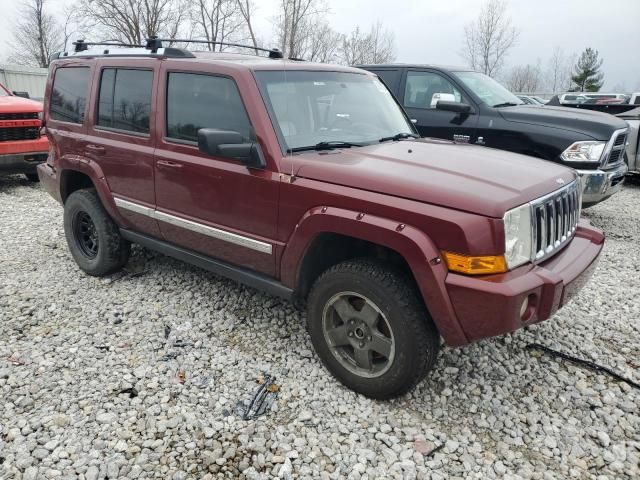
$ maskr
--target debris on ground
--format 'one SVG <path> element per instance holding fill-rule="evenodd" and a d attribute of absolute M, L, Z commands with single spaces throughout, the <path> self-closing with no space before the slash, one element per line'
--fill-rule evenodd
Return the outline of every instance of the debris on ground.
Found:
<path fill-rule="evenodd" d="M 176 373 L 176 375 L 172 378 L 171 383 L 174 384 L 184 384 L 186 381 L 186 372 L 183 370 L 181 370 Z"/>
<path fill-rule="evenodd" d="M 18 357 L 16 354 L 10 355 L 12 356 L 7 357 L 7 361 L 12 364 L 12 365 L 17 366 L 25 365 L 25 362 L 19 358 Z"/>
<path fill-rule="evenodd" d="M 588 360 L 583 359 L 558 351 L 537 343 L 530 343 L 525 347 L 529 350 L 537 350 L 550 355 L 570 362 L 580 366 L 583 366 L 594 371 L 604 373 L 619 381 L 624 382 L 637 389 L 640 389 L 640 384 L 619 374 L 608 368 L 597 364 Z"/>
<path fill-rule="evenodd" d="M 277 398 L 280 387 L 275 382 L 275 377 L 265 373 L 255 381 L 260 384 L 255 391 L 249 402 L 238 402 L 236 406 L 236 412 L 240 415 L 243 420 L 251 420 L 263 415 L 268 411 L 273 403 Z"/>

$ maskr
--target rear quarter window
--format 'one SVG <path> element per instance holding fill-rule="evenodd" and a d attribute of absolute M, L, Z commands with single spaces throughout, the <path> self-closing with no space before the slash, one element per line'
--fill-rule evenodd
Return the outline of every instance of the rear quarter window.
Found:
<path fill-rule="evenodd" d="M 56 70 L 50 100 L 50 118 L 54 120 L 73 123 L 82 124 L 84 121 L 89 83 L 89 67 L 61 67 Z"/>

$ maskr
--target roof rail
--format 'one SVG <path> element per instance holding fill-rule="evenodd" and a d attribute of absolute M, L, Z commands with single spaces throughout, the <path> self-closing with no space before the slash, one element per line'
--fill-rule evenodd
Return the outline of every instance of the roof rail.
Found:
<path fill-rule="evenodd" d="M 181 43 L 192 43 L 214 45 L 232 46 L 234 47 L 250 49 L 256 51 L 268 52 L 268 57 L 274 59 L 282 59 L 283 55 L 281 51 L 276 48 L 269 49 L 248 45 L 224 42 L 200 40 L 184 39 L 160 38 L 153 36 L 147 38 L 145 48 L 150 49 L 153 54 L 160 48 L 164 48 L 162 42 Z"/>

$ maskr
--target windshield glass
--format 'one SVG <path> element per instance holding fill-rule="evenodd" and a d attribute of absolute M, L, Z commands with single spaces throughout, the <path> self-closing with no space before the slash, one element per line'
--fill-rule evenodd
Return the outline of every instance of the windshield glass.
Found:
<path fill-rule="evenodd" d="M 413 134 L 414 130 L 396 102 L 385 86 L 376 78 L 369 75 L 345 72 L 295 71 L 257 71 L 256 75 L 274 123 L 279 130 L 287 150 L 304 148 L 326 142 L 348 142 L 358 144 L 376 143 L 385 137 L 391 137 L 402 133 Z"/>
<path fill-rule="evenodd" d="M 5 86 L 0 85 L 0 97 L 9 96 L 9 95 L 8 91 L 3 87 Z"/>
<path fill-rule="evenodd" d="M 524 103 L 499 83 L 486 75 L 476 72 L 455 72 L 455 74 L 464 84 L 468 88 L 472 91 L 483 101 L 488 105 L 492 107 L 513 104 L 518 105 Z"/>

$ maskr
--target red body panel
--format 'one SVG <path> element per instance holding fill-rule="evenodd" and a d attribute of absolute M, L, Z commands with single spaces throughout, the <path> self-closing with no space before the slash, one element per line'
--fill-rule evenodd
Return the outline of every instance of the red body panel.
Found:
<path fill-rule="evenodd" d="M 121 227 L 133 229 L 273 277 L 294 290 L 299 286 L 300 266 L 311 242 L 321 233 L 330 232 L 365 240 L 397 251 L 408 263 L 428 308 L 444 340 L 451 345 L 461 345 L 488 336 L 500 334 L 549 317 L 571 296 L 595 265 L 603 243 L 603 235 L 585 223 L 580 226 L 576 237 L 564 250 L 541 265 L 521 267 L 501 276 L 469 277 L 449 273 L 440 257 L 442 249 L 470 255 L 503 255 L 504 235 L 502 220 L 505 211 L 557 189 L 560 181 L 570 182 L 576 177 L 573 171 L 557 165 L 504 152 L 469 146 L 456 146 L 448 142 L 402 141 L 350 150 L 284 155 L 253 75 L 253 70 L 282 68 L 282 62 L 251 60 L 223 54 L 186 59 L 91 59 L 57 61 L 47 87 L 50 93 L 52 75 L 63 63 L 87 63 L 94 69 L 86 127 L 49 121 L 49 134 L 54 148 L 49 163 L 38 168 L 44 187 L 60 199 L 68 170 L 86 173 L 93 181 L 107 210 Z M 238 162 L 205 155 L 194 146 L 166 140 L 165 111 L 165 87 L 167 71 L 201 72 L 227 76 L 235 80 L 266 162 L 265 169 L 251 169 Z M 113 65 L 153 68 L 156 73 L 150 136 L 144 137 L 94 129 L 99 67 Z M 256 251 L 206 233 L 213 230 L 226 232 L 269 247 L 269 252 Z M 535 297 L 535 314 L 524 323 L 518 314 L 522 298 Z M 143 207 L 142 215 L 116 207 L 114 197 L 134 202 Z M 87 153 L 87 144 L 99 144 L 105 148 L 105 155 Z M 305 63 L 304 69 L 354 69 Z M 199 228 L 182 228 L 185 223 Z"/>
<path fill-rule="evenodd" d="M 37 128 L 41 127 L 42 123 L 40 119 L 16 119 L 4 118 L 4 114 L 40 113 L 43 109 L 43 105 L 36 101 L 13 95 L 0 96 L 0 129 L 27 128 Z M 17 159 L 24 156 L 24 154 L 45 153 L 48 151 L 48 141 L 46 136 L 41 136 L 35 139 L 0 141 L 0 157 L 5 156 L 10 156 Z M 8 93 L 7 89 L 0 85 L 0 89 Z M 21 170 L 28 170 L 21 167 Z"/>

